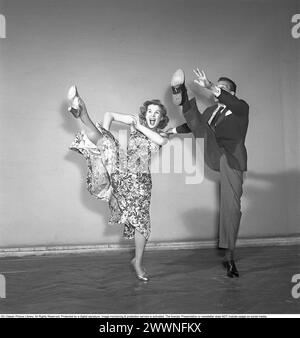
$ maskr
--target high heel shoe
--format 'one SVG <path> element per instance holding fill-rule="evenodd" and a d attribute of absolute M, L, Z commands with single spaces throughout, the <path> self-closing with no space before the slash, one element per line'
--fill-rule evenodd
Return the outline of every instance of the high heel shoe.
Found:
<path fill-rule="evenodd" d="M 140 275 L 136 273 L 136 275 L 137 279 L 144 282 L 148 282 L 149 280 L 149 278 L 144 272 L 143 275 Z"/>
<path fill-rule="evenodd" d="M 142 274 L 140 274 L 136 271 L 135 264 L 135 260 L 134 257 L 131 261 L 131 265 L 135 273 L 137 279 L 141 281 L 147 282 L 149 281 L 149 277 L 145 271 L 144 270 Z"/>
<path fill-rule="evenodd" d="M 74 99 L 77 95 L 77 97 L 79 96 L 77 87 L 74 85 L 73 85 L 69 88 L 67 96 L 68 100 L 70 100 L 70 101 Z"/>
<path fill-rule="evenodd" d="M 67 97 L 70 102 L 71 106 L 68 109 L 69 112 L 72 113 L 75 118 L 77 118 L 80 116 L 81 112 L 80 99 L 77 88 L 74 84 L 73 86 L 70 87 L 68 92 Z"/>

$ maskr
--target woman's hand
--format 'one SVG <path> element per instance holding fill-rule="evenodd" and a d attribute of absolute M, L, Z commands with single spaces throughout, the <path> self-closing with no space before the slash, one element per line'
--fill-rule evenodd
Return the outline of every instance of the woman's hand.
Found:
<path fill-rule="evenodd" d="M 137 116 L 132 116 L 132 120 L 131 127 L 135 130 L 137 130 L 139 124 L 139 120 Z"/>

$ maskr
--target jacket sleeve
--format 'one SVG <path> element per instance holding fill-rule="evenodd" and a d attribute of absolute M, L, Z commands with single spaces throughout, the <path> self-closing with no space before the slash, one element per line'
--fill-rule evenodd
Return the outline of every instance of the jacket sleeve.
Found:
<path fill-rule="evenodd" d="M 176 128 L 176 132 L 179 134 L 187 133 L 191 133 L 191 129 L 188 127 L 187 123 L 185 123 L 181 125 L 177 127 Z"/>
<path fill-rule="evenodd" d="M 232 112 L 234 114 L 238 116 L 243 116 L 249 113 L 249 105 L 243 100 L 238 99 L 237 97 L 221 89 L 221 93 L 218 97 L 219 102 L 225 104 Z"/>

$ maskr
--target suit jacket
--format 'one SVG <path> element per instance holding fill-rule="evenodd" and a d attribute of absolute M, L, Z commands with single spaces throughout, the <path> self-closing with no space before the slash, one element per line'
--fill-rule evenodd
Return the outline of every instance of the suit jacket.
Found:
<path fill-rule="evenodd" d="M 229 164 L 231 168 L 243 171 L 247 171 L 247 153 L 245 145 L 245 140 L 248 127 L 249 117 L 249 105 L 244 101 L 221 89 L 221 93 L 218 98 L 219 102 L 225 105 L 226 107 L 221 114 L 215 127 L 215 133 L 211 132 L 211 127 L 207 123 L 218 105 L 209 106 L 201 115 L 194 100 L 190 106 L 190 108 L 183 112 L 187 122 L 184 124 L 176 128 L 177 133 L 193 133 L 195 137 L 215 137 L 217 147 L 210 146 L 206 149 L 212 154 L 208 154 L 216 157 L 220 155 L 220 151 L 226 155 Z M 211 169 L 218 170 L 217 165 L 216 165 Z M 203 133 L 205 129 L 210 131 L 209 133 Z"/>

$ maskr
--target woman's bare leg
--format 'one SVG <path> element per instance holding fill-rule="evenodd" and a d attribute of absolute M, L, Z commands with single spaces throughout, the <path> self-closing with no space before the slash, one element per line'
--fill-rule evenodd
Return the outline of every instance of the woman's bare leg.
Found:
<path fill-rule="evenodd" d="M 79 118 L 82 123 L 86 134 L 90 141 L 96 144 L 102 136 L 101 132 L 98 129 L 93 122 L 88 114 L 85 104 L 81 98 L 80 100 L 79 106 L 81 110 L 81 112 Z"/>
<path fill-rule="evenodd" d="M 77 90 L 76 86 L 72 86 L 69 91 L 68 96 L 71 106 L 68 110 L 72 113 L 74 117 L 79 119 L 83 125 L 83 127 L 87 136 L 90 140 L 92 143 L 96 144 L 102 136 L 101 132 L 99 131 L 89 116 L 84 102 L 80 97 Z"/>
<path fill-rule="evenodd" d="M 136 230 L 135 233 L 135 257 L 133 260 L 134 266 L 138 275 L 144 275 L 145 271 L 143 269 L 142 264 L 144 251 L 146 243 L 146 239 L 145 238 L 140 232 Z"/>

